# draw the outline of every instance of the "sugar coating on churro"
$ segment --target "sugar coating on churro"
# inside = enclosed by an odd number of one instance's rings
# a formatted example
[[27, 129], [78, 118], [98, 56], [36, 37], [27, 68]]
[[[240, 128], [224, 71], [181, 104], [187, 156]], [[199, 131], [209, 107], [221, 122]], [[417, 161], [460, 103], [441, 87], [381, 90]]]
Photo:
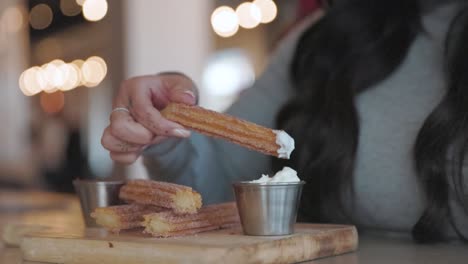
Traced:
[[96, 208], [91, 214], [91, 217], [94, 218], [97, 224], [113, 232], [119, 232], [120, 230], [136, 228], [141, 226], [141, 222], [144, 220], [143, 215], [151, 213], [161, 212], [168, 209], [155, 206], [134, 204], [130, 204], [128, 205], [120, 205], [105, 207]]
[[265, 154], [283, 158], [289, 158], [289, 155], [294, 148], [294, 141], [285, 131], [279, 132], [236, 117], [220, 113], [197, 106], [192, 106], [175, 103], [171, 103], [160, 113], [167, 119], [173, 121], [193, 130], [208, 136], [220, 138], [242, 146]]
[[202, 206], [202, 200], [201, 195], [190, 187], [171, 183], [148, 180], [130, 180], [120, 189], [119, 198], [125, 201], [133, 203], [151, 205], [162, 207], [174, 210], [175, 213], [183, 214], [188, 213], [196, 213], [198, 209]]
[[276, 143], [281, 147], [277, 150], [278, 154], [278, 157], [281, 158], [289, 159], [290, 157], [291, 152], [294, 150], [295, 146], [295, 142], [293, 138], [283, 130], [276, 130], [272, 131], [276, 134]]
[[206, 206], [201, 208], [196, 214], [177, 215], [170, 211], [148, 214], [144, 216], [144, 221], [142, 224], [145, 228], [144, 232], [159, 237], [164, 237], [188, 235], [206, 231], [219, 229], [224, 227], [233, 226], [240, 222], [236, 204], [232, 202], [230, 203], [226, 203]]

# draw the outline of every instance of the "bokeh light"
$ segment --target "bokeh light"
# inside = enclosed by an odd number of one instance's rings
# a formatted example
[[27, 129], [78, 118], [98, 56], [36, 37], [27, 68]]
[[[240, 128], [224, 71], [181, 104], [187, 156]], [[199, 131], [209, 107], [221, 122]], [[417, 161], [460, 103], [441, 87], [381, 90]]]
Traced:
[[19, 86], [21, 91], [27, 96], [32, 96], [42, 91], [42, 89], [43, 88], [40, 86], [44, 84], [44, 80], [38, 79], [41, 78], [40, 72], [40, 68], [38, 67], [32, 67], [22, 73], [19, 79]]
[[230, 50], [225, 50], [219, 51], [211, 56], [203, 72], [202, 79], [203, 87], [210, 95], [219, 96], [233, 96], [242, 90], [250, 86], [253, 82], [255, 78], [254, 68], [250, 60], [243, 50], [234, 49]]
[[51, 9], [48, 5], [44, 4], [38, 4], [31, 9], [29, 16], [29, 20], [31, 27], [37, 30], [45, 29], [46, 28], [52, 23], [53, 17], [53, 13]]
[[83, 4], [82, 9], [83, 7], [83, 15], [87, 20], [92, 21], [98, 21], [102, 19], [107, 13], [108, 8], [108, 4], [106, 0], [86, 0]]
[[48, 92], [53, 92], [63, 85], [65, 83], [67, 76], [67, 72], [65, 72], [62, 66], [66, 64], [61, 60], [55, 60], [51, 62], [47, 64], [46, 64], [44, 68], [46, 79], [50, 86], [50, 89], [46, 89], [43, 91]]
[[75, 60], [70, 63], [65, 63], [64, 61], [57, 59], [43, 65], [41, 67], [37, 66], [32, 67], [24, 71], [19, 78], [19, 86], [21, 91], [27, 96], [31, 96], [43, 91], [46, 93], [53, 93], [59, 90], [64, 91], [68, 91], [83, 85], [90, 87], [94, 87], [98, 85], [103, 81], [107, 74], [107, 65], [103, 58], [97, 56], [93, 56], [84, 61], [79, 59]]
[[231, 7], [225, 6], [221, 6], [214, 10], [211, 17], [211, 22], [213, 29], [219, 36], [224, 37], [228, 37], [232, 36], [237, 32], [239, 27], [237, 14]]
[[36, 94], [47, 88], [48, 83], [45, 77], [44, 73], [40, 67], [36, 66], [29, 69], [22, 74], [23, 78], [21, 76], [20, 79], [20, 87], [21, 89], [26, 95], [31, 96]]
[[79, 15], [82, 9], [80, 5], [74, 0], [60, 0], [60, 8], [63, 14], [67, 16], [74, 16]]
[[68, 63], [70, 64], [66, 64], [63, 66], [67, 67], [67, 77], [68, 77], [64, 83], [59, 89], [62, 91], [68, 91], [73, 89], [77, 87], [81, 84], [81, 73], [80, 68], [76, 65], [72, 63]]
[[105, 78], [107, 71], [107, 66], [104, 60], [101, 58], [94, 56], [89, 58], [85, 61], [81, 67], [81, 69], [84, 85], [88, 87], [94, 87], [98, 85]]
[[255, 5], [250, 2], [245, 2], [243, 3], [237, 7], [236, 12], [237, 15], [239, 20], [239, 25], [244, 28], [250, 29], [255, 27], [260, 24], [261, 18], [261, 12], [258, 6]]
[[256, 0], [252, 2], [255, 5], [260, 9], [261, 15], [261, 23], [268, 23], [272, 21], [276, 18], [277, 14], [277, 7], [275, 3], [271, 0]]

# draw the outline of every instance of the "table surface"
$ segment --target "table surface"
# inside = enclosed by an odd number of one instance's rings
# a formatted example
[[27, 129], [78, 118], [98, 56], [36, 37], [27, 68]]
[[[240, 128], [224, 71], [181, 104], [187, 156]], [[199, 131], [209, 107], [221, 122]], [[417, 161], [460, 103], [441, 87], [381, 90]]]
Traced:
[[[431, 245], [424, 245], [416, 244], [409, 238], [401, 236], [373, 233], [360, 233], [360, 242], [358, 251], [339, 256], [326, 258], [308, 262], [315, 264], [372, 264], [376, 263], [381, 264], [392, 264], [396, 263], [401, 264], [408, 264], [412, 263], [419, 264], [441, 263], [446, 264], [468, 264], [468, 245], [456, 242]], [[23, 263], [28, 264], [36, 264], [39, 262], [24, 262], [22, 259], [20, 249], [16, 247], [12, 247], [6, 246], [0, 239], [0, 263], [17, 264]], [[0, 227], [7, 222], [11, 222], [13, 218], [21, 221], [26, 220], [26, 222], [36, 219], [33, 215], [40, 215], [45, 213], [44, 210], [52, 210], [56, 213], [58, 209], [47, 209], [43, 208], [38, 211], [32, 212], [10, 213], [0, 210]], [[71, 201], [67, 196], [67, 203], [71, 202], [73, 206], [60, 209], [61, 210], [72, 210], [76, 211], [76, 201]], [[67, 222], [66, 218], [61, 221]], [[74, 218], [77, 214], [72, 214]]]

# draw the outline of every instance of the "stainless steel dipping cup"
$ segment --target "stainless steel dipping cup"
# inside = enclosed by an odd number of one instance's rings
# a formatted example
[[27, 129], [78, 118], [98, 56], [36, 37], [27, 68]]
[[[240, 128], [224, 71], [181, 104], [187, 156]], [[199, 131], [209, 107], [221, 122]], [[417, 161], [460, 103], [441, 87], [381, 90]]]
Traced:
[[256, 236], [271, 236], [288, 235], [294, 233], [294, 226], [296, 222], [297, 213], [303, 186], [306, 182], [302, 181], [301, 182], [285, 183], [262, 183], [240, 182], [233, 184], [234, 192], [244, 234]]
[[119, 199], [119, 190], [123, 185], [125, 181], [116, 181], [82, 180], [78, 179], [73, 181], [73, 184], [80, 201], [82, 212], [85, 223], [87, 227], [98, 227], [95, 221], [90, 215], [93, 210], [98, 207], [102, 207], [121, 204], [122, 203]]

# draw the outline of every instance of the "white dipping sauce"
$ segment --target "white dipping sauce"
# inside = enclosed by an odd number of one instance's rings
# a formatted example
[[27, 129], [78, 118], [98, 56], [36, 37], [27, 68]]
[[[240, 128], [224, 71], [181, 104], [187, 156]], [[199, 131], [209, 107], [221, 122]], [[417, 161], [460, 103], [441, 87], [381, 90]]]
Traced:
[[277, 155], [281, 158], [285, 158], [289, 160], [291, 152], [294, 150], [295, 146], [295, 142], [293, 138], [283, 130], [273, 130], [276, 135], [276, 142], [280, 147], [277, 151], [279, 155]]
[[289, 167], [284, 167], [281, 171], [277, 172], [273, 177], [269, 177], [268, 175], [262, 175], [261, 178], [249, 182], [253, 183], [274, 183], [295, 182], [300, 182], [300, 178], [298, 177], [297, 172]]

